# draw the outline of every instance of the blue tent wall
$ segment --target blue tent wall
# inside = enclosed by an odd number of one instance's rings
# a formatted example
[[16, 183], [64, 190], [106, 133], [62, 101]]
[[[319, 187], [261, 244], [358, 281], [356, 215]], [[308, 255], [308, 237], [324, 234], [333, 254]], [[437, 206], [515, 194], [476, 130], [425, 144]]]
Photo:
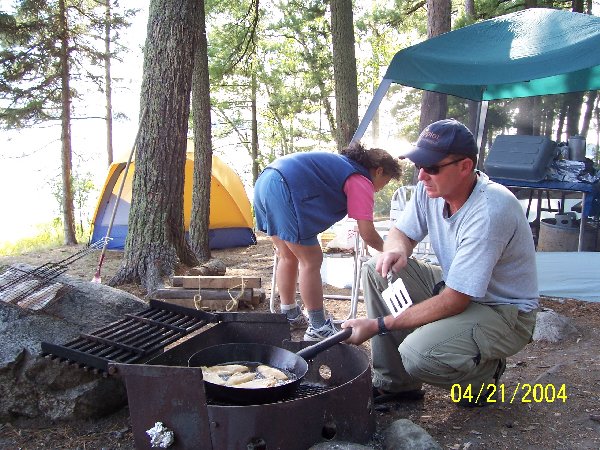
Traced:
[[[210, 249], [219, 249], [237, 247], [241, 247], [256, 244], [256, 237], [252, 229], [241, 227], [236, 228], [226, 228], [209, 230], [209, 245]], [[115, 225], [111, 230], [111, 239], [107, 245], [107, 249], [116, 250], [123, 250], [124, 248], [128, 228], [127, 225]], [[95, 226], [91, 238], [91, 242], [95, 242], [105, 237], [109, 226]]]

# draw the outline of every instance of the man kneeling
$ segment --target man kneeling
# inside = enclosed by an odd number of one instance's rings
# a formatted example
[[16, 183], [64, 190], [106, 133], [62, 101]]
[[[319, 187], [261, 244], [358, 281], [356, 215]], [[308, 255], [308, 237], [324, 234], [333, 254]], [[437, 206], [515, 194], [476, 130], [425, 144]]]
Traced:
[[[387, 236], [382, 253], [363, 266], [362, 279], [368, 318], [348, 320], [341, 327], [354, 327], [348, 342], [358, 345], [371, 338], [374, 396], [376, 402], [398, 399], [417, 399], [423, 397], [422, 382], [450, 389], [460, 387], [461, 404], [478, 407], [488, 401], [488, 388], [493, 390], [504, 370], [506, 357], [516, 354], [531, 340], [538, 306], [538, 293], [534, 243], [528, 222], [519, 202], [509, 190], [476, 170], [478, 152], [472, 133], [462, 124], [452, 119], [434, 122], [422, 132], [415, 147], [405, 155], [417, 167], [419, 181], [415, 193]], [[395, 318], [380, 295], [388, 286], [388, 274], [391, 282], [401, 277], [414, 304]], [[414, 246], [428, 235], [440, 266], [411, 259]]]

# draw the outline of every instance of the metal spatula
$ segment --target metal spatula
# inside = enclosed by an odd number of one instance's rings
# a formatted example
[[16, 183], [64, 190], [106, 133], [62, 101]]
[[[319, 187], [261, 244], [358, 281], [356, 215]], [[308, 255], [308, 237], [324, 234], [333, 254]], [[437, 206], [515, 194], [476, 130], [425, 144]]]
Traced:
[[388, 271], [388, 287], [382, 292], [382, 296], [385, 302], [393, 316], [396, 317], [406, 310], [413, 304], [401, 277], [392, 283], [392, 273]]

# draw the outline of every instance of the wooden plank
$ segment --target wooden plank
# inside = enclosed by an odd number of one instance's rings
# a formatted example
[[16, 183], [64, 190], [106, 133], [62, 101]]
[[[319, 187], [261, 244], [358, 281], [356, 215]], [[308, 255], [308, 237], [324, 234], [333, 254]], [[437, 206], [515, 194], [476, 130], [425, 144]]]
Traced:
[[[200, 293], [203, 299], [210, 300], [226, 300], [240, 297], [240, 300], [250, 302], [253, 295], [253, 289], [246, 289], [240, 294], [240, 290], [233, 289], [229, 290], [225, 289], [201, 289]], [[195, 295], [199, 294], [199, 289], [192, 289], [178, 288], [163, 288], [155, 290], [150, 297], [157, 299], [193, 299]]]
[[196, 301], [192, 298], [171, 298], [169, 299], [165, 299], [164, 301], [171, 304], [186, 307], [184, 308], [200, 309], [208, 311], [227, 311], [227, 308], [232, 308], [228, 311], [237, 311], [239, 306], [231, 304], [231, 299], [227, 300], [205, 300], [203, 299], [200, 303], [196, 304]]
[[[195, 309], [199, 307], [201, 309], [211, 311], [227, 311], [227, 309], [230, 305], [231, 299], [226, 300], [224, 299], [203, 300], [197, 305], [193, 298], [183, 299], [164, 299], [165, 302], [173, 304], [184, 307]], [[231, 311], [237, 311], [239, 307], [231, 308]]]
[[261, 288], [261, 278], [259, 277], [222, 276], [174, 276], [172, 282], [174, 287], [194, 288], [197, 289], [198, 287], [210, 289], [224, 289], [241, 288], [243, 282], [244, 288]]
[[258, 288], [260, 289], [254, 289], [253, 292], [252, 298], [250, 302], [251, 306], [257, 306], [262, 303], [266, 301], [266, 294], [264, 289], [262, 288]]

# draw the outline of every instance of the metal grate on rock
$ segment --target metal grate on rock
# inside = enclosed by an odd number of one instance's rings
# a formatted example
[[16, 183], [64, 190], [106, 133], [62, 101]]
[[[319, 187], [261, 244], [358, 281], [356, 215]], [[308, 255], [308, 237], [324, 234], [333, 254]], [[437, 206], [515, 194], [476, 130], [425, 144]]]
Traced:
[[150, 307], [136, 314], [127, 314], [121, 319], [89, 334], [81, 333], [79, 337], [63, 345], [59, 345], [46, 342], [41, 343], [42, 351], [44, 356], [79, 364], [82, 368], [110, 374], [108, 366], [112, 362], [131, 364], [143, 363], [163, 351], [165, 347], [177, 341], [183, 337], [205, 326], [214, 319], [209, 315], [201, 311], [197, 311], [158, 301], [150, 300]]

